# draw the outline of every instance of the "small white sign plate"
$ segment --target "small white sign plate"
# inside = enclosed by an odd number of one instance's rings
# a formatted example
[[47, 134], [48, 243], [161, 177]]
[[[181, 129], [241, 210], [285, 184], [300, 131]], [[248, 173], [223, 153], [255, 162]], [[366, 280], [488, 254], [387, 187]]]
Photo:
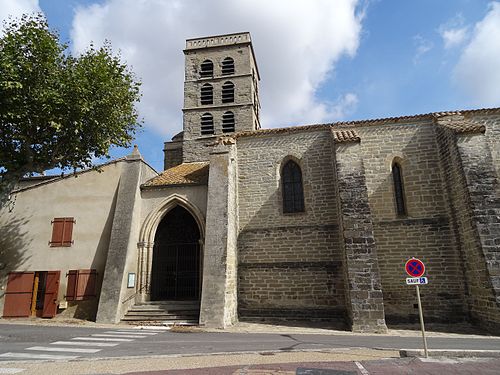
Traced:
[[416, 278], [406, 278], [406, 284], [409, 285], [417, 285], [428, 284], [428, 278], [426, 277], [420, 277]]

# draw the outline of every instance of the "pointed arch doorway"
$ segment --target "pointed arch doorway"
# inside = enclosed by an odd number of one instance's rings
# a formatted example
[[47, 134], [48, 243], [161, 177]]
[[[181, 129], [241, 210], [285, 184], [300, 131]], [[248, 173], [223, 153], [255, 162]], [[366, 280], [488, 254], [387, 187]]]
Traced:
[[201, 240], [200, 230], [196, 221], [189, 211], [177, 204], [161, 220], [157, 228], [154, 241], [152, 265], [150, 297], [151, 301], [196, 301], [200, 299], [201, 279]]

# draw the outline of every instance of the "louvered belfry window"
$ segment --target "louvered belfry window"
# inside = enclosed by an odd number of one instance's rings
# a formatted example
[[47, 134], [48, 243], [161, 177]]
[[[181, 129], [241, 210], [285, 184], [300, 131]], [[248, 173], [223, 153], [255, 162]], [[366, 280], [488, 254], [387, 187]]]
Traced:
[[235, 73], [234, 60], [230, 57], [226, 57], [222, 62], [222, 75], [226, 75], [233, 74]]
[[73, 230], [73, 226], [76, 222], [73, 217], [65, 217], [63, 218], [55, 218], [52, 222], [52, 236], [51, 241], [48, 242], [51, 247], [70, 247], [73, 243], [72, 236]]
[[304, 201], [302, 177], [301, 169], [298, 164], [291, 160], [284, 165], [282, 172], [282, 186], [283, 208], [283, 212], [285, 213], [304, 212]]
[[235, 122], [234, 113], [230, 111], [228, 111], [223, 114], [222, 119], [222, 131], [225, 133], [230, 132], [234, 132], [235, 130]]
[[213, 104], [213, 86], [209, 84], [204, 84], [201, 88], [200, 97], [201, 95], [201, 103], [202, 105]]
[[206, 60], [201, 64], [200, 71], [200, 77], [211, 77], [213, 76], [214, 66], [212, 61], [210, 60]]
[[214, 134], [214, 126], [213, 117], [210, 113], [206, 113], [201, 116], [201, 134], [203, 135], [207, 135]]
[[233, 103], [234, 101], [234, 85], [232, 82], [228, 81], [223, 84], [222, 89], [222, 103]]

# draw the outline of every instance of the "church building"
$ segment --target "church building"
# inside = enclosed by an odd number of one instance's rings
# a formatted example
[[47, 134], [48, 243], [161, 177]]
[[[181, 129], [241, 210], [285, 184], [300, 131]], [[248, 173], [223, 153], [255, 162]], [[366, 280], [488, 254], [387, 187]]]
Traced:
[[428, 283], [420, 287], [426, 322], [469, 322], [500, 333], [500, 108], [465, 110], [269, 129], [260, 129], [259, 72], [249, 32], [186, 40], [183, 121], [183, 130], [164, 145], [164, 172], [158, 173], [145, 161], [136, 147], [131, 154], [100, 166], [100, 170], [86, 170], [63, 176], [41, 176], [22, 180], [0, 212], [0, 310], [5, 318], [36, 316], [48, 318], [59, 315], [110, 323], [126, 322], [158, 324], [179, 321], [223, 328], [241, 321], [330, 321], [356, 332], [385, 332], [388, 324], [418, 322], [415, 287], [406, 284], [405, 262], [415, 256], [423, 262]]

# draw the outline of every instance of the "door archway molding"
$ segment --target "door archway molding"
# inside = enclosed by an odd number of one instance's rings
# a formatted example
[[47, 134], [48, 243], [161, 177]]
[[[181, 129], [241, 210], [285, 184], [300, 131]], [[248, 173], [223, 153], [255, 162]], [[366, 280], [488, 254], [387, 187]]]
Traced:
[[201, 210], [190, 202], [183, 196], [176, 194], [172, 194], [160, 203], [155, 209], [150, 212], [144, 221], [139, 235], [138, 250], [138, 270], [137, 297], [136, 302], [145, 302], [150, 300], [150, 294], [153, 254], [154, 241], [157, 229], [161, 221], [170, 210], [177, 206], [180, 206], [188, 211], [192, 215], [198, 226], [200, 237], [200, 251], [202, 257], [203, 251], [203, 247], [205, 235], [205, 218]]

